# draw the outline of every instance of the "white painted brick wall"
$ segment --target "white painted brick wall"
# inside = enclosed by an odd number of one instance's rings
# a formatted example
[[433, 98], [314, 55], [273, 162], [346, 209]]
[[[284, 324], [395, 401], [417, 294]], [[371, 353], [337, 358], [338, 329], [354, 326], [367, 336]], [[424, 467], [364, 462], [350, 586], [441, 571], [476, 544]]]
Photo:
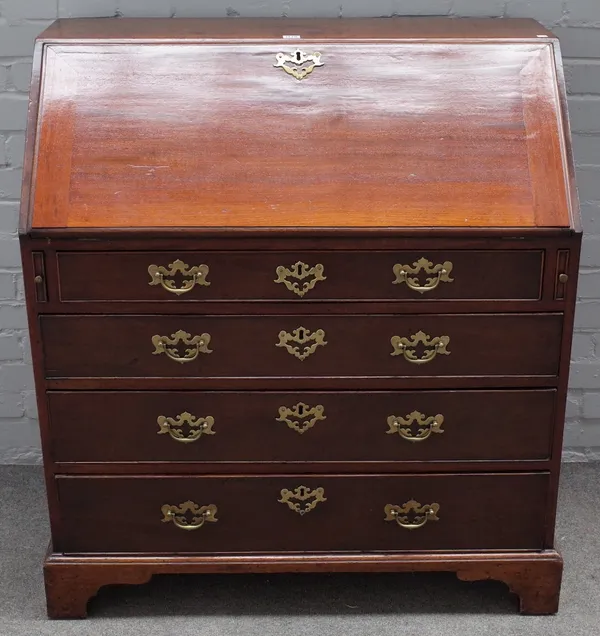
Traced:
[[16, 232], [31, 55], [35, 36], [57, 17], [149, 16], [164, 17], [341, 17], [409, 15], [435, 15], [493, 17], [533, 17], [554, 30], [561, 39], [570, 96], [569, 101], [585, 229], [580, 300], [577, 308], [570, 395], [567, 408], [566, 459], [600, 459], [600, 0], [4, 0], [0, 0], [0, 462], [33, 462], [39, 460], [39, 442], [21, 274]]

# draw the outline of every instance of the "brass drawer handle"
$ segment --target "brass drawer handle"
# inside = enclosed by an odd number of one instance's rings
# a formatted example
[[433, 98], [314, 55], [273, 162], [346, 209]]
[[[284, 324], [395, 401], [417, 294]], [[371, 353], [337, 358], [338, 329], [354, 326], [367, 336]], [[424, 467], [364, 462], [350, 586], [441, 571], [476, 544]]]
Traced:
[[[411, 442], [420, 442], [429, 438], [432, 433], [444, 433], [442, 427], [444, 420], [443, 415], [439, 414], [428, 417], [418, 411], [414, 411], [405, 417], [400, 417], [392, 415], [387, 418], [389, 429], [386, 433], [391, 434], [397, 433], [404, 439]], [[412, 425], [416, 424], [418, 428], [416, 434], [413, 434]]]
[[[291, 334], [285, 331], [279, 331], [279, 342], [275, 345], [278, 347], [284, 347], [290, 354], [303, 361], [315, 352], [318, 347], [326, 345], [324, 330], [320, 329], [313, 332], [303, 327], [299, 327], [291, 332]], [[295, 343], [301, 346], [294, 346]]]
[[[393, 349], [392, 356], [397, 356], [401, 355], [409, 362], [415, 364], [424, 364], [430, 362], [438, 355], [451, 355], [447, 348], [450, 342], [449, 336], [432, 337], [426, 334], [421, 330], [409, 338], [397, 336], [391, 337], [391, 342]], [[421, 356], [419, 358], [415, 349], [420, 344], [426, 347]]]
[[[152, 336], [152, 343], [155, 347], [154, 355], [164, 353], [171, 359], [177, 362], [182, 363], [190, 362], [196, 359], [200, 353], [209, 354], [213, 352], [207, 347], [210, 343], [211, 337], [207, 332], [201, 335], [191, 336], [191, 334], [182, 330], [179, 330], [170, 336], [172, 337], [156, 335]], [[182, 344], [186, 346], [182, 357], [179, 353], [179, 348], [176, 346]]]
[[[392, 284], [400, 284], [405, 283], [409, 288], [422, 294], [437, 288], [440, 282], [454, 282], [450, 276], [453, 266], [452, 262], [446, 260], [444, 263], [435, 265], [424, 257], [413, 263], [413, 265], [395, 264], [393, 267], [393, 271], [396, 277]], [[430, 276], [424, 285], [420, 285], [419, 279], [416, 276], [422, 271]]]
[[276, 54], [276, 61], [273, 67], [281, 68], [287, 73], [296, 79], [301, 80], [307, 77], [313, 71], [315, 67], [325, 65], [321, 58], [321, 53], [315, 52], [311, 54], [307, 54], [298, 49], [289, 55], [281, 52]]
[[[211, 284], [205, 279], [209, 272], [209, 267], [204, 264], [192, 267], [177, 259], [167, 267], [151, 264], [148, 268], [148, 272], [151, 278], [150, 286], [160, 285], [167, 291], [177, 295], [181, 295], [190, 291], [197, 285], [202, 286], [208, 286]], [[181, 287], [176, 287], [176, 281], [172, 279], [179, 272], [184, 279], [182, 283]]]
[[281, 497], [278, 502], [287, 504], [290, 509], [302, 516], [315, 508], [319, 502], [323, 502], [327, 501], [324, 495], [325, 493], [324, 488], [320, 487], [312, 490], [308, 487], [304, 486], [299, 486], [293, 490], [283, 489], [279, 492]]
[[218, 521], [216, 517], [217, 511], [217, 506], [213, 504], [201, 506], [192, 501], [187, 501], [178, 506], [166, 504], [162, 506], [161, 511], [163, 514], [162, 522], [173, 522], [176, 527], [186, 531], [196, 530], [202, 527], [206, 521], [213, 523]]
[[[291, 291], [300, 297], [302, 297], [309, 291], [314, 288], [317, 282], [326, 280], [324, 274], [324, 265], [318, 264], [312, 267], [301, 261], [299, 261], [289, 268], [280, 265], [276, 269], [277, 278], [273, 281], [276, 283], [283, 283], [287, 289]], [[298, 281], [304, 281], [301, 287]], [[308, 277], [311, 280], [305, 281]]]
[[[169, 434], [175, 441], [183, 443], [190, 443], [196, 441], [203, 435], [214, 435], [215, 431], [212, 428], [214, 424], [214, 418], [210, 416], [198, 418], [186, 411], [178, 415], [174, 418], [160, 415], [157, 419], [159, 430], [156, 434]], [[187, 424], [187, 434], [184, 430]]]
[[426, 504], [422, 506], [416, 500], [411, 500], [400, 506], [388, 504], [384, 507], [385, 521], [395, 521], [399, 526], [408, 530], [414, 530], [422, 527], [429, 521], [439, 521], [437, 514], [440, 508], [439, 503]]
[[324, 408], [321, 404], [312, 407], [302, 402], [300, 402], [291, 408], [283, 406], [279, 407], [279, 418], [276, 418], [276, 421], [286, 423], [289, 428], [301, 434], [302, 434], [311, 428], [319, 421], [326, 419], [324, 412]]

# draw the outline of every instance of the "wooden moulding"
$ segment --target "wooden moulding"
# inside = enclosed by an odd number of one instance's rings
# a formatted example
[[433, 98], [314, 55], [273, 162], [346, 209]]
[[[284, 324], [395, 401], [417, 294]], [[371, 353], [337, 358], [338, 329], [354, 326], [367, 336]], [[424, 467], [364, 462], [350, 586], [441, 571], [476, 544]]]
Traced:
[[458, 553], [384, 555], [366, 554], [340, 555], [256, 555], [234, 556], [127, 556], [115, 557], [95, 556], [67, 557], [49, 552], [44, 565], [48, 617], [53, 618], [86, 618], [88, 601], [105, 585], [147, 583], [155, 574], [258, 573], [267, 573], [430, 572], [453, 571], [462, 581], [495, 580], [505, 583], [512, 593], [519, 595], [521, 614], [548, 615], [558, 611], [563, 562], [559, 553], [553, 550], [533, 553], [496, 553], [480, 554]]

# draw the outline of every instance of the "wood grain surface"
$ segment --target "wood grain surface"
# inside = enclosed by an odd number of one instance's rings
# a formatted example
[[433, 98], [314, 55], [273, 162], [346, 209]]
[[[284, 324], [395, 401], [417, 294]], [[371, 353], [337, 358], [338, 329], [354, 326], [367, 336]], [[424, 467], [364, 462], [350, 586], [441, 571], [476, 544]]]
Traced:
[[[405, 315], [303, 316], [41, 316], [40, 323], [45, 353], [44, 362], [47, 378], [131, 378], [136, 377], [211, 378], [393, 377], [537, 376], [556, 376], [559, 362], [562, 314]], [[199, 353], [192, 361], [182, 363], [156, 351], [154, 336], [170, 338], [180, 330], [193, 337], [210, 336], [210, 353]], [[410, 362], [404, 355], [393, 355], [392, 338], [398, 336], [412, 342], [413, 336], [422, 332], [431, 339], [448, 336], [447, 354], [440, 353], [424, 364]], [[309, 334], [307, 342], [283, 342], [306, 358], [301, 359], [281, 344], [281, 333], [292, 336], [299, 329]], [[420, 343], [412, 349], [417, 360], [427, 357], [432, 348]], [[180, 342], [174, 348], [179, 359], [195, 348]], [[323, 344], [317, 344], [309, 338], [323, 331]]]
[[230, 19], [199, 19], [195, 18], [175, 19], [145, 18], [109, 19], [97, 18], [63, 19], [55, 21], [48, 29], [41, 34], [40, 39], [47, 42], [66, 40], [150, 41], [154, 40], [179, 41], [195, 40], [204, 41], [228, 39], [243, 40], [281, 39], [284, 34], [298, 34], [303, 39], [389, 39], [428, 40], [478, 39], [493, 40], [535, 39], [540, 37], [555, 38], [554, 34], [532, 19], [453, 19], [429, 17], [424, 18], [413, 17], [388, 19], [293, 19], [263, 18], [259, 20], [242, 18]]
[[[393, 300], [422, 302], [429, 300], [536, 300], [540, 298], [544, 254], [543, 250], [425, 250], [421, 251], [375, 250], [280, 252], [247, 251], [163, 252], [61, 252], [57, 253], [60, 299], [65, 302], [114, 301], [145, 301], [187, 304], [191, 301], [230, 300], [293, 301], [298, 304], [327, 300]], [[197, 285], [188, 292], [178, 295], [166, 290], [160, 285], [149, 285], [148, 267], [153, 264], [167, 268], [177, 260], [183, 260], [190, 268], [204, 264], [210, 269], [205, 279], [211, 284], [206, 286]], [[395, 265], [416, 269], [421, 258], [433, 269], [450, 262], [449, 281], [440, 281], [435, 288], [420, 292], [407, 286], [406, 282], [396, 283]], [[280, 266], [292, 272], [295, 263], [304, 263], [307, 270], [321, 264], [323, 280], [317, 280], [312, 288], [304, 287], [317, 277], [314, 273], [298, 279], [289, 273], [285, 277], [289, 284], [295, 283], [302, 296], [286, 287], [276, 272]], [[425, 286], [430, 278], [435, 285], [437, 276], [421, 268], [418, 273], [408, 275], [420, 286]], [[164, 278], [180, 288], [188, 277], [178, 274]]]
[[[520, 596], [522, 612], [547, 614], [557, 611], [563, 560], [552, 548], [581, 234], [562, 68], [556, 37], [532, 20], [83, 20], [56, 21], [37, 41], [29, 113], [20, 226], [24, 274], [53, 542], [44, 566], [49, 613], [51, 617], [84, 617], [88, 600], [103, 584], [142, 583], [158, 572], [453, 571], [463, 580], [498, 579]], [[175, 260], [209, 265], [209, 283], [179, 297], [149, 282], [148, 265], [167, 266]], [[423, 256], [433, 263], [453, 262], [452, 280], [422, 294], [392, 282], [394, 264], [411, 265]], [[181, 328], [193, 335], [211, 333], [210, 352], [185, 365], [154, 352], [152, 335], [170, 336]], [[391, 337], [418, 333], [450, 337], [448, 351], [419, 366], [392, 354]], [[161, 506], [189, 501], [218, 505], [218, 520], [190, 533], [162, 520]], [[159, 432], [158, 417], [184, 413], [214, 417], [213, 433], [187, 445]], [[443, 430], [418, 443], [389, 432], [389, 416], [407, 417], [414, 411], [444, 417]], [[323, 265], [325, 278], [300, 298], [275, 279], [277, 267], [300, 262]], [[439, 518], [411, 531], [383, 519], [385, 504], [439, 503]], [[281, 331], [323, 329], [326, 344], [302, 361], [277, 345]], [[276, 54], [293, 52], [320, 53], [323, 64], [300, 82], [274, 65]], [[323, 487], [325, 500], [302, 516], [280, 501], [282, 488]], [[300, 435], [281, 418], [280, 407], [323, 405], [324, 417]]]
[[550, 42], [444, 43], [369, 42], [362, 39], [341, 43], [313, 40], [305, 46], [321, 53], [324, 64], [301, 82], [274, 66], [276, 53], [295, 50], [289, 42], [169, 44], [169, 63], [163, 63], [163, 44], [47, 44], [44, 59], [45, 70], [40, 105], [44, 112], [39, 131], [33, 228], [72, 227], [434, 227], [537, 227], [570, 226], [570, 214], [563, 162], [563, 140]]
[[53, 553], [48, 554], [44, 568], [48, 613], [51, 618], [83, 618], [87, 616], [88, 601], [105, 585], [144, 584], [155, 574], [245, 573], [324, 572], [455, 572], [458, 578], [464, 581], [495, 580], [504, 582], [511, 592], [519, 596], [520, 608], [522, 614], [553, 614], [558, 610], [563, 562], [561, 557], [554, 549], [535, 552], [489, 552], [485, 553], [463, 552], [440, 552], [432, 554], [357, 554], [347, 555], [331, 554], [184, 556], [85, 556], [71, 557]]
[[[105, 552], [135, 553], [296, 552], [327, 551], [372, 551], [543, 549], [545, 497], [548, 485], [548, 473], [527, 474], [380, 476], [280, 475], [253, 477], [236, 476], [220, 477], [87, 477], [71, 476], [57, 477], [58, 492], [63, 508], [64, 527], [61, 537], [55, 537], [55, 550], [67, 553]], [[162, 506], [166, 504], [178, 506], [189, 499], [200, 506], [212, 504], [217, 506], [217, 521], [192, 531], [181, 530], [171, 522], [163, 522]], [[413, 499], [423, 504], [439, 503], [439, 521], [429, 521], [416, 530], [408, 530], [391, 521], [385, 521], [384, 509], [387, 504], [402, 505]], [[324, 501], [302, 516], [280, 501], [283, 488], [292, 491], [301, 486], [324, 489]]]
[[[48, 392], [48, 403], [53, 432], [52, 453], [58, 463], [103, 462], [107, 471], [122, 470], [121, 462], [152, 462], [197, 463], [196, 470], [208, 472], [218, 463], [238, 462], [238, 470], [253, 471], [261, 463], [268, 463], [267, 471], [275, 472], [291, 462], [332, 462], [332, 471], [342, 462], [371, 462], [375, 472], [382, 462], [426, 462], [468, 460], [483, 462], [491, 460], [542, 460], [550, 457], [556, 390], [545, 390], [349, 392], [204, 392], [200, 391], [114, 392]], [[201, 436], [193, 442], [179, 442], [166, 433], [159, 434], [159, 416], [175, 418], [185, 411], [199, 417], [214, 417], [213, 434]], [[423, 441], [409, 441], [397, 432], [390, 433], [389, 416], [404, 418], [418, 410], [425, 418], [442, 415], [442, 433], [432, 433]], [[280, 414], [280, 407], [291, 409], [302, 402], [308, 415]], [[308, 427], [316, 414], [310, 410], [318, 405], [323, 407], [321, 417]], [[419, 426], [415, 423], [409, 427], [413, 436], [418, 434]], [[181, 429], [187, 437], [192, 429], [184, 424]]]

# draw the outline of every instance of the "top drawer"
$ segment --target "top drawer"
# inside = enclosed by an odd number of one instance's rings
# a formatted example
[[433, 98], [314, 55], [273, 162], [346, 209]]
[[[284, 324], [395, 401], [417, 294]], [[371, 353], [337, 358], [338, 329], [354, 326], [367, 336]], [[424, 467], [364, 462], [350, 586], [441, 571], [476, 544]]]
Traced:
[[535, 300], [540, 298], [544, 252], [540, 250], [470, 250], [458, 251], [435, 250], [407, 251], [390, 250], [386, 251], [328, 251], [276, 252], [245, 251], [163, 252], [62, 252], [57, 255], [61, 301], [141, 301], [189, 302], [202, 301], [290, 301], [303, 302], [332, 300], [399, 301], [440, 300]]

